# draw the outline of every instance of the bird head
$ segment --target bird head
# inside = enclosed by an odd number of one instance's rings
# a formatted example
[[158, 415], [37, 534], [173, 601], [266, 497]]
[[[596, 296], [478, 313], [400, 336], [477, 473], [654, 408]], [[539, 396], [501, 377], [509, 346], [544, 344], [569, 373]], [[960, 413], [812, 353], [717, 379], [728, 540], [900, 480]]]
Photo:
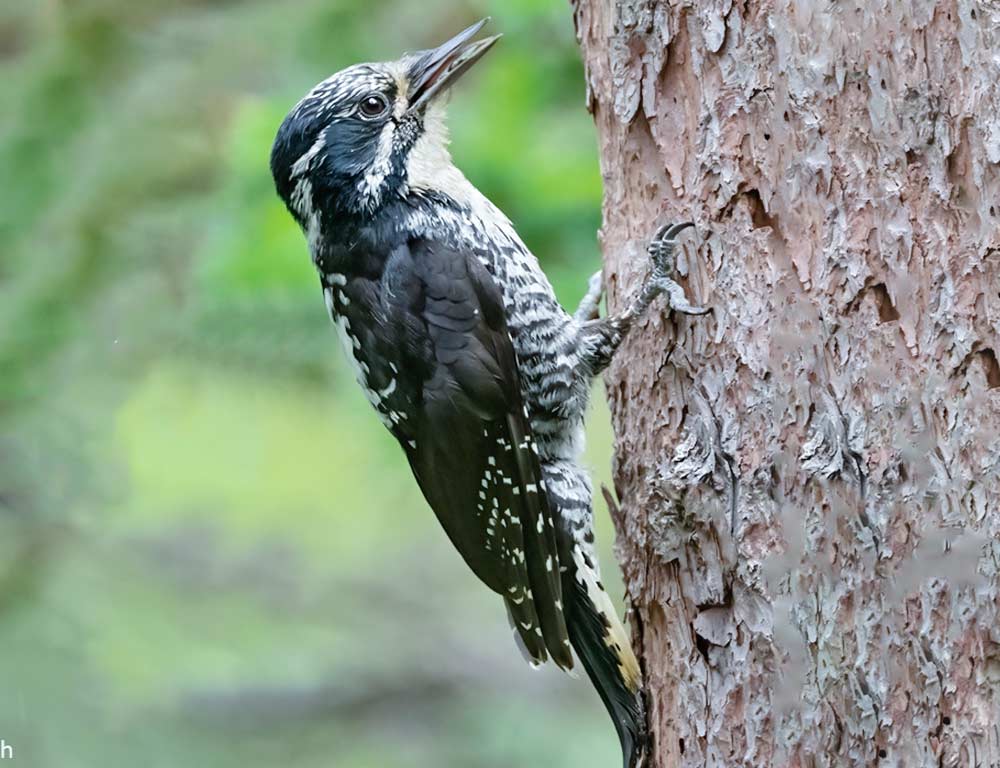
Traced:
[[292, 109], [280, 127], [271, 153], [271, 167], [278, 192], [297, 221], [306, 228], [319, 223], [319, 210], [344, 217], [373, 215], [381, 206], [429, 183], [428, 177], [451, 167], [442, 95], [495, 44], [500, 35], [472, 41], [489, 19], [471, 26], [437, 48], [406, 55], [398, 61], [354, 65], [319, 83]]

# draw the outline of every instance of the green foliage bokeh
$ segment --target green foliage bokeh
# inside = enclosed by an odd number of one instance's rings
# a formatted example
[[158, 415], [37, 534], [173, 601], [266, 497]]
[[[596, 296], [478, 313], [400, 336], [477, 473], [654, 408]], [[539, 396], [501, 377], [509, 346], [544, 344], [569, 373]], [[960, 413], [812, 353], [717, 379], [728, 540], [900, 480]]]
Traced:
[[[576, 301], [599, 263], [596, 244], [601, 189], [593, 126], [584, 108], [583, 80], [568, 8], [559, 0], [296, 0], [292, 2], [181, 0], [41, 0], [0, 5], [0, 484], [0, 736], [30, 766], [336, 766], [340, 768], [519, 765], [597, 767], [618, 761], [614, 733], [587, 682], [526, 668], [514, 647], [500, 604], [465, 571], [418, 494], [399, 451], [371, 413], [339, 357], [301, 234], [274, 195], [267, 164], [271, 139], [285, 112], [313, 83], [342, 66], [433, 44], [485, 14], [506, 38], [455, 93], [451, 109], [455, 159], [468, 176], [511, 216], [568, 305]], [[589, 460], [604, 480], [612, 439], [601, 405], [592, 420]], [[608, 550], [611, 527], [599, 509], [599, 536]]]

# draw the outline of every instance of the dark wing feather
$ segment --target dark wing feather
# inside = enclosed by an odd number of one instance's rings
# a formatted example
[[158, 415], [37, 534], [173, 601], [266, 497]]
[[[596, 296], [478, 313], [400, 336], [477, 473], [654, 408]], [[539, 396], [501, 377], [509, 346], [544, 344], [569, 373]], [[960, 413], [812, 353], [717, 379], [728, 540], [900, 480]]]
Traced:
[[455, 546], [478, 577], [505, 599], [513, 626], [534, 662], [543, 662], [547, 652], [564, 668], [574, 665], [562, 610], [561, 581], [555, 535], [539, 463], [522, 399], [516, 358], [506, 324], [499, 288], [475, 257], [428, 240], [410, 243], [412, 277], [422, 282], [422, 305], [415, 308], [425, 324], [430, 360], [416, 423], [405, 425], [413, 440], [404, 443], [412, 469], [425, 496]]

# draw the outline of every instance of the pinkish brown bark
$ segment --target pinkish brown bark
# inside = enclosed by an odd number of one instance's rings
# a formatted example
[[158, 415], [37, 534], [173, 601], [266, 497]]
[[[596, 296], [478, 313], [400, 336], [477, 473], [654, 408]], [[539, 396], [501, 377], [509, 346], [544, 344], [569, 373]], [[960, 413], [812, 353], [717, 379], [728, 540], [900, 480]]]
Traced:
[[706, 319], [654, 313], [627, 341], [606, 377], [617, 438], [615, 476], [621, 507], [619, 546], [651, 703], [652, 766], [1000, 766], [1000, 222], [1000, 5], [992, 2], [575, 0], [575, 20], [587, 70], [589, 104], [599, 130], [605, 191], [603, 241], [612, 310], [634, 291], [648, 266], [643, 247], [659, 222], [690, 219], [699, 227], [678, 267], [691, 300], [715, 309]]

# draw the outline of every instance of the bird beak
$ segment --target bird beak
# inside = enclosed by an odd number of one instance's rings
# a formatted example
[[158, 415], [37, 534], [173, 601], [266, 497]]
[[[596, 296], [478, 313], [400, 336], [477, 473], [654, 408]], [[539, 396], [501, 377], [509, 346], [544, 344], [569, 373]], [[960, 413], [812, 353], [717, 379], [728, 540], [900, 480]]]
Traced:
[[497, 35], [474, 42], [469, 42], [485, 25], [490, 19], [486, 18], [466, 29], [439, 47], [423, 52], [411, 67], [409, 75], [410, 83], [410, 105], [408, 112], [412, 113], [425, 108], [428, 103], [451, 86], [489, 50], [503, 35]]

